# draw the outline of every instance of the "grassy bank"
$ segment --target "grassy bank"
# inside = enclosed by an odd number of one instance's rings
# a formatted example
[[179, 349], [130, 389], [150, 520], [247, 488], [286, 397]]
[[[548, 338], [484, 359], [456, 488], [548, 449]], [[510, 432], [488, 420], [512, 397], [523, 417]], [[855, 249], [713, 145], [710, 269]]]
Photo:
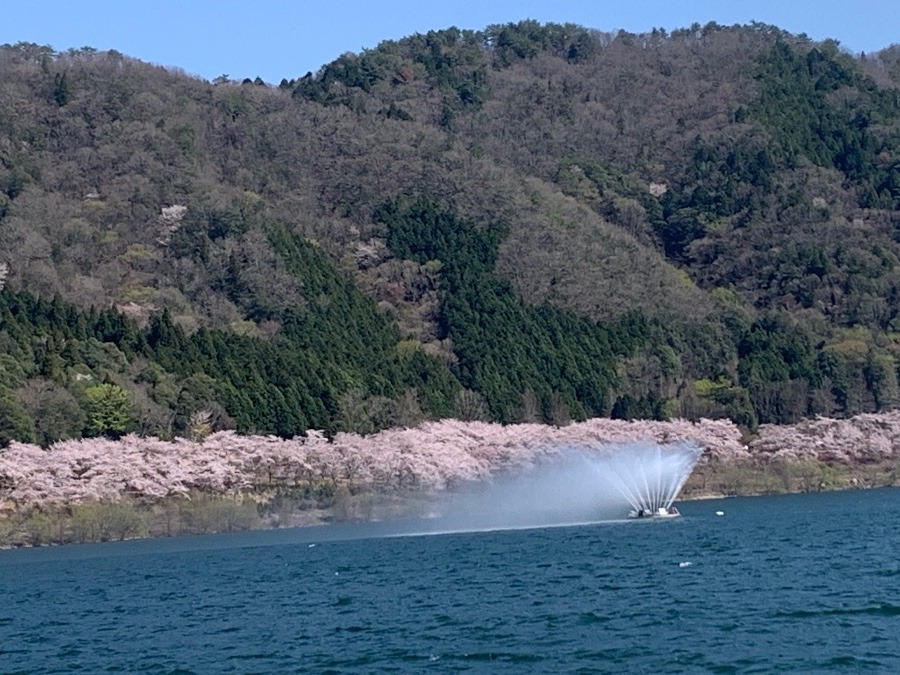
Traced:
[[681, 499], [694, 499], [712, 496], [752, 496], [773, 494], [804, 493], [857, 488], [900, 486], [900, 464], [897, 460], [855, 465], [831, 464], [813, 459], [806, 459], [791, 461], [767, 461], [760, 458], [746, 461], [727, 463], [717, 463], [711, 462], [697, 466], [681, 492]]
[[0, 511], [0, 547], [16, 547], [121, 541], [129, 539], [179, 536], [307, 526], [336, 522], [383, 520], [420, 514], [426, 502], [424, 494], [394, 494], [389, 497], [370, 492], [352, 492], [345, 486], [324, 486], [317, 491], [290, 489], [257, 493], [215, 494], [197, 491], [185, 496], [173, 496], [161, 500], [127, 499], [114, 502], [91, 502], [74, 505], [57, 505], [18, 510]]

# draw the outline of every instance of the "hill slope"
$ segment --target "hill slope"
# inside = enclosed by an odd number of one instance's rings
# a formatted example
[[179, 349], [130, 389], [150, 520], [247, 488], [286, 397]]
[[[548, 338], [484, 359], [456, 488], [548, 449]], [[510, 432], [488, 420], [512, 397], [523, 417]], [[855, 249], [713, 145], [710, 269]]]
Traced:
[[[896, 348], [900, 119], [900, 57], [895, 49], [857, 60], [830, 43], [815, 44], [769, 26], [709, 26], [641, 36], [525, 22], [472, 32], [448, 29], [386, 43], [275, 87], [253, 82], [211, 84], [111, 53], [82, 50], [60, 54], [30, 43], [0, 47], [0, 260], [7, 272], [2, 315], [4, 437], [40, 440], [99, 433], [188, 433], [200, 422], [292, 436], [310, 427], [364, 431], [448, 415], [509, 421], [555, 421], [592, 416], [730, 416], [745, 424], [890, 408], [897, 404]], [[95, 420], [100, 385], [122, 389], [120, 426]], [[64, 400], [65, 419], [49, 424], [46, 410]], [[115, 306], [132, 318], [90, 310]]]

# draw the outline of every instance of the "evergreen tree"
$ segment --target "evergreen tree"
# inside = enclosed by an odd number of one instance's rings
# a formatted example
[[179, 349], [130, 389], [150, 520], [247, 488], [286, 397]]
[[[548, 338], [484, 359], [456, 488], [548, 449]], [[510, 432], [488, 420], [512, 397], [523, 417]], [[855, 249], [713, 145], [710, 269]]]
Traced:
[[133, 428], [134, 420], [134, 410], [132, 402], [127, 392], [118, 385], [111, 383], [102, 383], [85, 389], [84, 394], [88, 415], [85, 432], [89, 436], [105, 436], [115, 439], [130, 432]]

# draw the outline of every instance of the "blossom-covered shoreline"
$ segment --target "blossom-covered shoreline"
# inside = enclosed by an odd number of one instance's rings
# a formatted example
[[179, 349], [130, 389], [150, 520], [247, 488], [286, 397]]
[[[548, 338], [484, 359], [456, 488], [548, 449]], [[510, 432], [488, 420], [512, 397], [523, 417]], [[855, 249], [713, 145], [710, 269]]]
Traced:
[[0, 501], [16, 508], [116, 500], [132, 497], [158, 499], [198, 490], [218, 493], [263, 490], [276, 486], [296, 486], [325, 482], [384, 493], [413, 489], [438, 492], [462, 483], [488, 479], [501, 470], [527, 467], [570, 446], [601, 448], [604, 444], [646, 440], [660, 443], [693, 440], [703, 446], [706, 456], [722, 461], [748, 454], [737, 426], [725, 420], [653, 422], [594, 419], [561, 427], [532, 424], [506, 425], [448, 420], [427, 423], [415, 428], [386, 430], [369, 436], [340, 433], [331, 441], [318, 431], [289, 440], [266, 436], [240, 436], [232, 432], [217, 432], [198, 442], [181, 439], [169, 441], [131, 435], [118, 440], [92, 439], [61, 441], [48, 448], [14, 442], [0, 454]]
[[[643, 441], [662, 443], [692, 441], [703, 447], [703, 455], [685, 497], [774, 491], [772, 484], [758, 481], [758, 475], [782, 478], [781, 491], [852, 486], [853, 477], [840, 485], [828, 471], [849, 471], [868, 466], [886, 467], [880, 483], [894, 484], [900, 459], [900, 410], [839, 420], [820, 417], [789, 426], [761, 425], [757, 437], [747, 442], [740, 428], [729, 420], [624, 421], [600, 418], [558, 427], [535, 424], [506, 425], [452, 420], [431, 421], [415, 428], [386, 430], [369, 436], [340, 433], [331, 441], [318, 431], [289, 440], [266, 436], [240, 436], [232, 432], [217, 432], [200, 441], [181, 439], [169, 441], [131, 435], [118, 440], [92, 439], [61, 441], [47, 448], [15, 442], [0, 452], [0, 512], [8, 517], [31, 512], [47, 512], [93, 504], [140, 503], [145, 508], [179, 498], [197, 501], [197, 495], [226, 497], [237, 503], [250, 499], [256, 506], [284, 494], [318, 495], [305, 501], [306, 508], [320, 505], [349, 517], [367, 517], [346, 505], [363, 494], [389, 500], [403, 495], [439, 493], [471, 481], [489, 480], [503, 470], [525, 470], [572, 447], [602, 452], [610, 444]], [[807, 472], [794, 482], [783, 471], [792, 466]], [[746, 467], [752, 467], [755, 482], [746, 479]], [[305, 521], [296, 517], [284, 525]]]

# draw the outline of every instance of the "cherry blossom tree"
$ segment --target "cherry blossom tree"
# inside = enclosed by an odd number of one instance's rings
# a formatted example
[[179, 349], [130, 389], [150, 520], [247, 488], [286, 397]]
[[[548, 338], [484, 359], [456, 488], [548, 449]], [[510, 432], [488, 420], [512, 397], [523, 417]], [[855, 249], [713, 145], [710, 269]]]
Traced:
[[368, 436], [341, 432], [331, 441], [319, 430], [288, 440], [267, 436], [241, 436], [225, 430], [201, 438], [167, 441], [130, 434], [118, 439], [90, 438], [57, 442], [47, 449], [31, 444], [14, 442], [0, 452], [0, 502], [9, 508], [119, 501], [133, 496], [152, 501], [192, 493], [273, 495], [278, 489], [303, 488], [332, 494], [442, 492], [475, 481], [490, 481], [502, 472], [525, 471], [576, 447], [582, 452], [609, 453], [614, 445], [641, 440], [662, 443], [694, 441], [704, 449], [702, 462], [725, 466], [755, 459], [764, 462], [812, 460], [829, 463], [868, 463], [900, 459], [900, 410], [839, 420], [822, 417], [788, 426], [762, 425], [758, 438], [746, 446], [738, 426], [727, 420], [636, 421], [592, 419], [558, 428], [537, 424], [507, 425], [450, 419], [428, 422], [413, 428], [390, 429]]

